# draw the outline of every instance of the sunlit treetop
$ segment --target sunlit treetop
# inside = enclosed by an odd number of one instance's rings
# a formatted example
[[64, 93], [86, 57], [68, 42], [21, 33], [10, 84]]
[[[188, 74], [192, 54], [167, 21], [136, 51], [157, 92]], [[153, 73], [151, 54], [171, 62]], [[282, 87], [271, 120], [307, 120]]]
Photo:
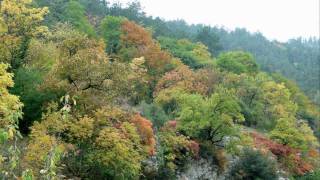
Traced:
[[30, 36], [47, 31], [47, 29], [45, 26], [41, 26], [41, 22], [44, 20], [44, 16], [49, 12], [47, 7], [41, 8], [35, 8], [31, 7], [32, 0], [3, 0], [1, 3], [1, 8], [0, 10], [1, 16], [4, 22], [8, 34], [11, 34], [17, 36], [23, 36], [28, 35]]

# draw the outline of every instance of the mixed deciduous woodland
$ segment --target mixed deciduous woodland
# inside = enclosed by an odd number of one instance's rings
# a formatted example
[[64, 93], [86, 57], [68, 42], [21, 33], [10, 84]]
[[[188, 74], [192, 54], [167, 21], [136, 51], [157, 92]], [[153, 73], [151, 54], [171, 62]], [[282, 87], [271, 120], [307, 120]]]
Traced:
[[[283, 43], [269, 40], [260, 33], [251, 33], [244, 29], [229, 31], [219, 27], [212, 27], [201, 24], [191, 25], [182, 20], [166, 21], [161, 18], [146, 16], [138, 1], [125, 6], [100, 0], [0, 0], [0, 179], [111, 179], [182, 179], [188, 176], [191, 165], [197, 162], [206, 162], [212, 169], [203, 170], [212, 179], [264, 179], [269, 180], [282, 178], [316, 180], [320, 178], [320, 155], [319, 150], [320, 128], [320, 68], [319, 39], [293, 39]], [[203, 175], [193, 179], [205, 179]]]

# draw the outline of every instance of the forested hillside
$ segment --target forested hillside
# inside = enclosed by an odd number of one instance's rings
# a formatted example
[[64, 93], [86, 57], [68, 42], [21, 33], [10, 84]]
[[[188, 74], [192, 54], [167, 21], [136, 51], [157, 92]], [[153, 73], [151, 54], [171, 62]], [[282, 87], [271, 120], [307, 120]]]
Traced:
[[[283, 43], [266, 39], [260, 32], [252, 33], [243, 28], [238, 28], [232, 31], [224, 29], [223, 27], [211, 27], [203, 24], [189, 25], [184, 20], [166, 21], [158, 17], [146, 16], [139, 2], [137, 1], [127, 5], [117, 4], [111, 4], [106, 1], [94, 0], [93, 1], [79, 0], [82, 6], [82, 10], [87, 16], [90, 22], [93, 26], [97, 26], [97, 21], [101, 20], [105, 15], [120, 16], [125, 17], [130, 20], [142, 25], [152, 31], [155, 39], [162, 36], [174, 39], [188, 39], [193, 42], [200, 42], [207, 46], [209, 51], [213, 56], [217, 56], [222, 52], [227, 51], [240, 50], [247, 51], [253, 54], [262, 70], [272, 73], [279, 73], [296, 82], [303, 91], [310, 97], [313, 102], [320, 103], [320, 66], [319, 39], [312, 37], [305, 39], [300, 38], [296, 39], [292, 39], [287, 42]], [[77, 24], [77, 26], [87, 33], [94, 33], [88, 31], [93, 31], [86, 22], [75, 14], [71, 18], [73, 12], [69, 11], [80, 11], [80, 7], [76, 8], [67, 6], [67, 1], [59, 0], [53, 3], [48, 0], [38, 0], [38, 5], [50, 7], [52, 14], [45, 18], [49, 26], [60, 21], [70, 21]], [[64, 11], [69, 13], [62, 13]]]
[[304, 40], [297, 39], [284, 43], [268, 40], [260, 33], [250, 33], [243, 29], [228, 31], [222, 28], [186, 24], [183, 20], [165, 21], [159, 18], [147, 17], [137, 2], [125, 7], [118, 4], [110, 4], [104, 0], [0, 0], [0, 179], [40, 179], [246, 179], [262, 179], [269, 180], [283, 178], [316, 180], [320, 178], [319, 144], [320, 132], [319, 89], [319, 39]]

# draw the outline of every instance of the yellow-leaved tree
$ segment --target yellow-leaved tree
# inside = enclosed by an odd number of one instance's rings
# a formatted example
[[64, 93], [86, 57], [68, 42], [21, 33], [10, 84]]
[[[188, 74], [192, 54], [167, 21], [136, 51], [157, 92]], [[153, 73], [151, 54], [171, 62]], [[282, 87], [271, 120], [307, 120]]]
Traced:
[[30, 38], [44, 35], [48, 32], [48, 28], [46, 26], [42, 26], [41, 23], [48, 12], [48, 8], [35, 8], [31, 7], [32, 0], [2, 0], [0, 7], [0, 61], [8, 63], [11, 65], [11, 68], [17, 68], [21, 64], [29, 42]]
[[22, 108], [23, 104], [20, 102], [18, 97], [9, 93], [8, 88], [13, 87], [14, 84], [12, 78], [13, 74], [7, 72], [8, 65], [6, 64], [0, 63], [0, 178], [8, 179], [17, 177], [16, 173], [16, 169], [18, 168], [19, 155], [19, 151], [16, 143], [18, 139], [21, 135], [19, 133], [17, 123], [18, 123], [18, 119], [22, 117]]

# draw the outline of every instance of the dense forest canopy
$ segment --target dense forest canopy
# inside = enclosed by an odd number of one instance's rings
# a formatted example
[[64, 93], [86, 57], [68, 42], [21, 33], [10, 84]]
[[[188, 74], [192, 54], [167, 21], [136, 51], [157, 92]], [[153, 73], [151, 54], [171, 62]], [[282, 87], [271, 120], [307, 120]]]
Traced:
[[0, 0], [0, 179], [38, 179], [183, 179], [192, 165], [202, 161], [208, 163], [207, 172], [226, 179], [277, 179], [281, 177], [295, 179], [320, 179], [319, 149], [320, 129], [320, 70], [319, 39], [292, 39], [285, 43], [267, 40], [261, 33], [251, 33], [244, 29], [227, 30], [200, 24], [190, 25], [182, 20], [170, 21], [148, 16], [143, 11], [138, 1], [127, 6], [102, 0]]
[[[89, 23], [79, 17], [69, 17], [75, 10], [84, 11], [80, 13], [88, 15], [90, 22], [93, 26], [97, 26], [97, 21], [106, 15], [126, 17], [126, 18], [144, 26], [153, 32], [153, 37], [157, 39], [162, 36], [174, 39], [188, 39], [193, 42], [200, 42], [207, 46], [209, 51], [213, 56], [217, 56], [222, 52], [226, 51], [241, 50], [251, 52], [255, 57], [262, 70], [272, 73], [278, 73], [296, 82], [300, 87], [310, 98], [313, 102], [320, 103], [320, 82], [320, 69], [319, 65], [320, 59], [319, 51], [320, 45], [319, 39], [315, 37], [311, 37], [308, 39], [299, 38], [290, 40], [284, 43], [275, 40], [271, 41], [265, 38], [260, 32], [252, 33], [244, 28], [237, 28], [231, 31], [220, 27], [213, 27], [202, 24], [194, 24], [190, 25], [183, 20], [166, 21], [158, 17], [147, 16], [138, 1], [128, 4], [126, 7], [119, 3], [111, 4], [106, 1], [95, 0], [91, 1], [80, 0], [79, 8], [65, 7], [67, 3], [60, 0], [54, 3], [45, 0], [37, 1], [40, 6], [47, 6], [52, 9], [50, 14], [45, 21], [51, 22], [47, 25], [53, 24], [58, 21], [69, 21], [75, 23], [74, 25], [91, 35], [92, 28], [86, 25]], [[64, 10], [69, 13], [58, 13]], [[68, 8], [73, 9], [70, 12]]]

